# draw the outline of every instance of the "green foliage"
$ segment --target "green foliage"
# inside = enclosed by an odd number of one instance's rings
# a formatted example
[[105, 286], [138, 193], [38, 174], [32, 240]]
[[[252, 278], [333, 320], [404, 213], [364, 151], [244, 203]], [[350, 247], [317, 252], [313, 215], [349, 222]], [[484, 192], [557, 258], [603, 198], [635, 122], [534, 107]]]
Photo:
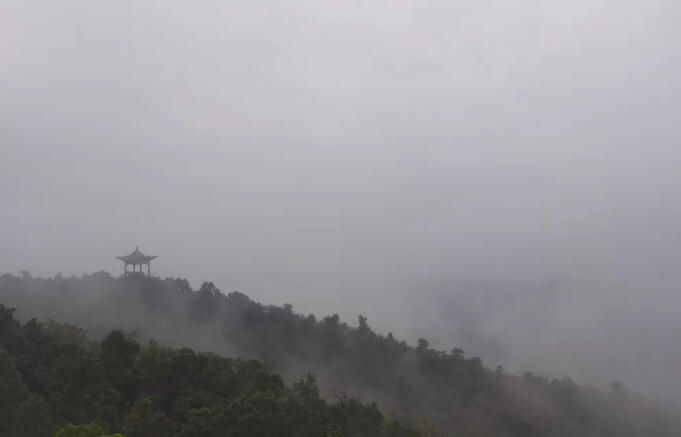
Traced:
[[95, 423], [91, 423], [86, 425], [75, 425], [68, 423], [54, 434], [54, 437], [126, 437], [121, 434], [107, 434], [101, 426]]
[[0, 336], [0, 400], [4, 408], [0, 409], [0, 436], [16, 437], [123, 437], [119, 434], [109, 435], [105, 429], [116, 430], [135, 437], [208, 437], [237, 436], [262, 437], [315, 437], [331, 430], [340, 430], [343, 436], [372, 437], [411, 435], [420, 435], [407, 424], [397, 426], [384, 424], [376, 405], [345, 398], [330, 404], [321, 398], [314, 377], [310, 376], [287, 387], [280, 377], [259, 361], [223, 358], [211, 353], [197, 353], [190, 349], [170, 349], [152, 343], [142, 348], [133, 337], [120, 331], [112, 331], [98, 345], [84, 344], [79, 335], [58, 335], [65, 332], [76, 333], [71, 327], [60, 327], [53, 323], [43, 326], [34, 320], [21, 324], [14, 320], [12, 311], [0, 304]]
[[[0, 405], [3, 405], [0, 409], [0, 435], [8, 433], [11, 429], [9, 425], [14, 421], [20, 408], [29, 396], [29, 392], [23, 381], [21, 376], [14, 366], [13, 360], [10, 356], [4, 349], [0, 349]], [[0, 307], [1, 312], [3, 307]]]
[[[374, 332], [365, 316], [358, 316], [358, 327], [347, 326], [336, 313], [320, 318], [295, 313], [289, 304], [281, 307], [258, 304], [237, 291], [224, 296], [214, 284], [207, 281], [195, 292], [185, 279], [161, 279], [132, 276], [119, 280], [103, 272], [79, 278], [44, 279], [9, 275], [0, 276], [0, 300], [13, 303], [28, 315], [37, 305], [42, 315], [78, 324], [104, 339], [100, 344], [89, 343], [78, 328], [49, 322], [45, 326], [31, 319], [22, 325], [14, 318], [13, 311], [0, 306], [0, 351], [0, 377], [0, 398], [8, 407], [0, 411], [0, 436], [46, 436], [65, 423], [101, 423], [106, 429], [120, 431], [131, 436], [311, 436], [433, 436], [523, 436], [679, 436], [681, 416], [626, 389], [616, 382], [608, 392], [578, 385], [567, 378], [555, 379], [529, 373], [521, 377], [506, 373], [503, 368], [487, 369], [479, 357], [468, 357], [460, 347], [447, 352], [433, 349], [425, 338], [415, 346]], [[152, 342], [141, 348], [135, 337], [115, 330], [124, 318], [129, 326], [168, 344], [194, 344], [203, 350], [227, 351], [238, 356], [256, 357], [261, 361], [230, 359], [186, 349], [169, 349]], [[269, 367], [303, 378], [289, 386]], [[318, 374], [320, 389], [309, 371]]]

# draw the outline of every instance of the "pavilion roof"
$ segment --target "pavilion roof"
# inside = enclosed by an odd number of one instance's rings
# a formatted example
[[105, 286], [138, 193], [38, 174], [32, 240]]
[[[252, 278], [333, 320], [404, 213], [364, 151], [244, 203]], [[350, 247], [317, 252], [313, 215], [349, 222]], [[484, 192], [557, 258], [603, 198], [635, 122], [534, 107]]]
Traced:
[[156, 256], [148, 256], [144, 254], [136, 247], [134, 251], [131, 254], [117, 257], [115, 257], [127, 263], [132, 264], [148, 263], [150, 261], [158, 257]]

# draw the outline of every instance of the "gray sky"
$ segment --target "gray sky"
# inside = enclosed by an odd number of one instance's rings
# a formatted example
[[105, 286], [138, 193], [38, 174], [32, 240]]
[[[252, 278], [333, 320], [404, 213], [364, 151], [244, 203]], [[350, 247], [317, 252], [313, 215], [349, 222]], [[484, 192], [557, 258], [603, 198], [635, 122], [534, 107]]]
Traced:
[[[622, 285], [631, 306], [681, 310], [681, 200], [679, 115], [681, 111], [681, 3], [675, 0], [467, 1], [105, 1], [0, 0], [0, 270], [28, 269], [39, 276], [122, 269], [114, 258], [135, 248], [160, 256], [153, 267], [159, 275], [188, 277], [194, 284], [211, 279], [225, 291], [236, 289], [270, 303], [292, 302], [301, 311], [338, 312], [349, 318], [363, 311], [381, 327], [398, 326], [399, 312], [381, 311], [410, 278], [477, 278], [514, 281], [573, 280]], [[619, 299], [611, 290], [600, 298], [596, 287], [589, 298]]]

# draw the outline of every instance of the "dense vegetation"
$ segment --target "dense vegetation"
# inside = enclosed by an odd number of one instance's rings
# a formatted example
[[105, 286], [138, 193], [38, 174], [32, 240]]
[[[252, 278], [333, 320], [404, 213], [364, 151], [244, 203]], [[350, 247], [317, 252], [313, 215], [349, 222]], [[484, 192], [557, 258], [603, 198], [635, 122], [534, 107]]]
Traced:
[[[369, 435], [380, 435], [387, 426], [374, 404], [363, 405], [353, 398], [376, 403], [391, 416], [429, 421], [444, 436], [677, 436], [681, 430], [681, 421], [668, 408], [631, 393], [617, 383], [608, 391], [577, 385], [568, 378], [552, 379], [528, 373], [522, 376], [506, 375], [501, 368], [487, 369], [479, 357], [467, 358], [460, 348], [449, 352], [433, 350], [424, 338], [414, 347], [392, 337], [375, 334], [361, 315], [358, 327], [350, 327], [333, 314], [320, 319], [295, 313], [290, 306], [267, 306], [254, 302], [238, 291], [224, 295], [211, 283], [205, 283], [195, 292], [185, 280], [147, 278], [137, 275], [122, 280], [100, 273], [79, 278], [36, 279], [27, 274], [0, 276], [0, 300], [18, 308], [21, 315], [77, 323], [96, 336], [104, 336], [111, 328], [135, 329], [140, 337], [154, 338], [164, 345], [187, 346], [228, 355], [258, 358], [284, 375], [293, 384], [290, 390], [261, 364], [252, 361], [226, 360], [211, 354], [196, 354], [185, 349], [172, 351], [153, 344], [116, 363], [115, 369], [131, 368], [147, 378], [135, 379], [135, 388], [126, 388], [128, 373], [112, 374], [114, 387], [118, 394], [118, 416], [109, 419], [98, 412], [67, 419], [85, 424], [92, 417], [102, 417], [114, 426], [106, 430], [126, 432], [131, 436], [146, 435], [127, 420], [149, 410], [180, 427], [193, 426], [189, 418], [224, 421], [225, 426], [237, 426], [225, 418], [234, 416], [234, 404], [264, 391], [282, 407], [270, 419], [279, 424], [267, 432], [283, 432], [300, 424], [297, 414], [307, 408], [306, 391], [318, 406], [320, 418], [315, 430], [303, 435], [362, 435], [342, 427], [357, 421], [344, 408], [374, 417]], [[175, 402], [157, 400], [171, 395], [157, 377], [171, 370], [152, 367], [161, 362], [181, 366], [184, 381], [172, 380], [197, 396], [171, 393], [183, 402], [183, 416], [177, 412]], [[229, 363], [231, 370], [245, 376], [227, 392], [221, 392], [219, 378], [214, 377], [218, 363]], [[134, 344], [119, 332], [106, 337], [99, 352], [82, 342], [80, 349], [91, 360], [101, 360], [106, 371], [106, 344], [115, 334], [119, 345]], [[77, 370], [80, 362], [57, 360], [58, 354], [43, 358], [42, 348], [36, 349], [37, 359], [45, 359], [38, 367], [42, 369], [49, 364]], [[17, 361], [12, 378], [24, 381], [31, 391], [32, 377]], [[334, 400], [330, 405], [321, 400], [312, 380], [304, 377], [308, 372], [317, 375], [322, 398]], [[21, 330], [38, 330], [39, 324], [29, 321]], [[259, 375], [267, 375], [268, 386], [259, 387]], [[98, 397], [111, 392], [99, 388]], [[46, 403], [46, 393], [36, 390]], [[389, 432], [408, 432], [401, 428]]]
[[104, 429], [121, 431], [134, 437], [291, 436], [396, 436], [424, 436], [394, 419], [386, 420], [373, 402], [365, 406], [355, 399], [340, 396], [332, 405], [320, 398], [314, 377], [309, 376], [287, 388], [280, 377], [259, 361], [223, 358], [211, 353], [196, 353], [190, 349], [169, 349], [153, 343], [142, 347], [131, 337], [119, 331], [112, 331], [98, 344], [89, 342], [77, 328], [53, 323], [43, 325], [32, 319], [23, 325], [14, 319], [12, 311], [0, 304], [0, 435], [26, 437], [56, 437], [104, 436]]

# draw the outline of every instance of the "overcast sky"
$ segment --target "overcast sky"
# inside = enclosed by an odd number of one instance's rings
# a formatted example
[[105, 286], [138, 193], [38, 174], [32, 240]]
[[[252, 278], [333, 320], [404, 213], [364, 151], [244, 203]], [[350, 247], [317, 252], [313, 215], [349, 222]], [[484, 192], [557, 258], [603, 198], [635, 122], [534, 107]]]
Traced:
[[496, 1], [492, 0], [114, 1], [0, 1], [0, 271], [27, 269], [35, 275], [74, 274], [104, 270], [119, 273], [123, 268], [115, 258], [137, 247], [159, 257], [152, 266], [158, 275], [188, 277], [194, 285], [212, 279], [224, 292], [236, 289], [270, 303], [290, 302], [303, 311], [360, 313], [365, 299], [375, 307], [407, 278], [474, 278], [529, 281], [564, 278], [626, 284], [635, 294], [677, 301], [681, 279], [681, 74], [681, 1], [665, 0]]

